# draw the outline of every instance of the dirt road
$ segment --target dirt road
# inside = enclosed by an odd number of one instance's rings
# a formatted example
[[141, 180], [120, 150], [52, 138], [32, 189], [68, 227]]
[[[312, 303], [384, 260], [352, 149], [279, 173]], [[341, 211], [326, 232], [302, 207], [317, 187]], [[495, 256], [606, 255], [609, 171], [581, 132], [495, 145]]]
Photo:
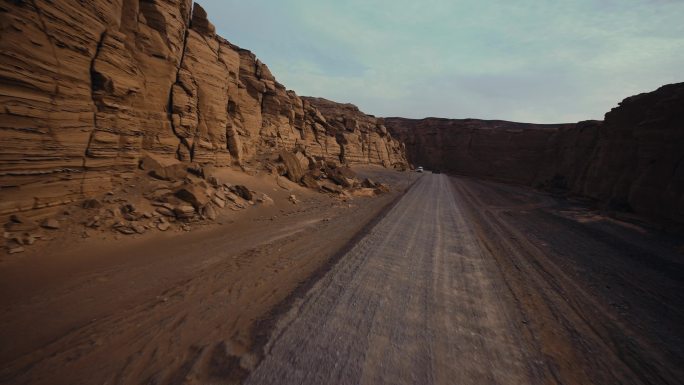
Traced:
[[307, 384], [684, 384], [684, 270], [681, 238], [662, 235], [634, 222], [626, 223], [601, 216], [579, 204], [525, 188], [425, 173], [402, 198], [401, 193], [419, 175], [372, 168], [360, 172], [393, 185], [393, 192], [376, 198], [359, 198], [346, 202], [302, 190], [297, 192], [303, 202], [248, 210], [243, 217], [227, 217], [206, 229], [148, 239], [88, 242], [63, 250], [50, 250], [0, 262], [0, 384], [17, 384]]
[[655, 234], [638, 226], [603, 218], [568, 201], [558, 200], [532, 190], [441, 175], [424, 175], [399, 203], [304, 296], [280, 322], [266, 348], [265, 358], [245, 381], [249, 384], [676, 384], [684, 383], [684, 258], [676, 250], [681, 239]]
[[[352, 240], [407, 188], [414, 175], [370, 168], [359, 172], [391, 185], [392, 192], [373, 198], [356, 198], [346, 201], [304, 189], [276, 192], [277, 184], [259, 186], [256, 179], [248, 183], [268, 192], [276, 200], [274, 205], [227, 213], [211, 225], [194, 224], [191, 232], [161, 233], [148, 238], [111, 240], [91, 239], [73, 245], [55, 240], [51, 247], [40, 249], [36, 246], [33, 253], [0, 261], [0, 384], [92, 385], [97, 384], [237, 384], [259, 360], [262, 342], [280, 312], [286, 310], [290, 301], [328, 268]], [[286, 196], [297, 193], [300, 203], [292, 204]]]

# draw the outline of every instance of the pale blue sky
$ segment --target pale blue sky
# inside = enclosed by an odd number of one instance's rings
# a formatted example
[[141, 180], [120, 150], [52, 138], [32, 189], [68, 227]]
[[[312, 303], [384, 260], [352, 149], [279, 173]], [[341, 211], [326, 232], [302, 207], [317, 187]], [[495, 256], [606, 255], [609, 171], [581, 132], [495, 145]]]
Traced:
[[599, 119], [622, 99], [633, 94], [650, 91], [664, 84], [684, 81], [684, 0], [319, 0], [198, 0], [206, 9], [219, 34], [235, 44], [250, 50], [268, 65], [278, 80], [301, 95], [320, 96], [337, 101], [354, 103], [366, 112], [379, 116], [472, 118], [499, 119], [544, 123]]

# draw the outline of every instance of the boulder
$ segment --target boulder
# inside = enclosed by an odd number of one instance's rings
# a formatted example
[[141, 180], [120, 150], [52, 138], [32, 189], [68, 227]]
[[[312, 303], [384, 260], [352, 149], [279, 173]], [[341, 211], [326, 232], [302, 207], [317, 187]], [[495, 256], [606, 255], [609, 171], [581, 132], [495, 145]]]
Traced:
[[329, 182], [325, 182], [321, 184], [321, 190], [325, 192], [331, 193], [338, 194], [342, 193], [344, 191], [339, 186]]
[[375, 188], [377, 185], [374, 181], [369, 178], [364, 178], [364, 179], [361, 184], [362, 184], [363, 187], [368, 188]]
[[145, 195], [146, 198], [150, 200], [162, 200], [167, 196], [171, 194], [173, 194], [173, 192], [169, 187], [165, 186], [156, 186], [158, 187], [154, 187], [151, 191], [146, 194]]
[[301, 184], [308, 188], [318, 190], [320, 186], [316, 179], [315, 179], [311, 173], [308, 173], [303, 176], [301, 180]]
[[181, 163], [171, 165], [152, 170], [150, 173], [150, 175], [158, 179], [169, 181], [177, 181], [185, 179], [189, 174], [187, 166]]
[[226, 199], [225, 192], [223, 188], [218, 188], [214, 193], [214, 197], [216, 197], [220, 199], [225, 201]]
[[211, 220], [215, 220], [218, 216], [218, 212], [212, 204], [208, 204], [202, 208], [202, 216], [207, 219]]
[[181, 180], [188, 174], [188, 166], [182, 163], [177, 159], [167, 156], [165, 157], [157, 154], [145, 153], [141, 158], [139, 162], [139, 168], [147, 172], [149, 175], [158, 179], [169, 181]]
[[31, 219], [20, 214], [15, 214], [10, 216], [10, 221], [5, 224], [5, 229], [12, 232], [25, 231], [30, 231], [34, 230], [38, 228], [38, 224]]
[[174, 217], [176, 216], [173, 210], [166, 207], [158, 207], [154, 210], [160, 214], [167, 217]]
[[96, 199], [87, 199], [83, 201], [82, 206], [85, 209], [94, 209], [101, 208], [102, 206], [102, 204]]
[[138, 223], [134, 223], [130, 226], [136, 233], [141, 234], [143, 234], [146, 230], [146, 228], [142, 225]]
[[283, 150], [280, 154], [280, 159], [284, 164], [287, 176], [291, 181], [298, 183], [304, 175], [305, 171], [296, 155], [292, 153]]
[[223, 199], [215, 195], [216, 196], [212, 197], [212, 203], [216, 205], [216, 206], [220, 208], [224, 208], [226, 204], [226, 203], [225, 199]]
[[131, 227], [130, 225], [122, 223], [118, 223], [113, 226], [114, 229], [120, 233], [127, 235], [135, 234], [136, 230]]
[[34, 234], [28, 233], [24, 233], [19, 239], [19, 243], [23, 244], [24, 245], [33, 245], [38, 238], [38, 236]]
[[196, 211], [194, 207], [190, 205], [179, 205], [174, 208], [174, 210], [175, 216], [179, 219], [186, 220], [184, 219], [189, 219], [195, 216]]
[[136, 212], [137, 211], [136, 206], [130, 203], [124, 203], [120, 208], [121, 213], [124, 214], [131, 214]]
[[205, 189], [192, 185], [186, 185], [175, 191], [174, 195], [178, 198], [193, 205], [198, 210], [208, 204], [210, 200], [209, 196], [207, 196]]
[[220, 180], [215, 176], [210, 176], [206, 178], [208, 179], [206, 180], [210, 183], [209, 184], [213, 186], [213, 187], [217, 187], [221, 186]]
[[385, 184], [379, 183], [378, 183], [375, 189], [376, 194], [385, 193], [389, 192], [390, 190], [389, 186]]
[[274, 200], [264, 193], [263, 193], [257, 198], [257, 202], [263, 204], [261, 205], [269, 206], [273, 204], [274, 204]]
[[350, 168], [345, 166], [341, 166], [336, 168], [336, 173], [337, 173], [349, 179], [355, 179], [356, 177], [356, 173]]
[[323, 176], [323, 172], [319, 169], [321, 168], [315, 168], [311, 170], [307, 173], [310, 175], [316, 180], [321, 179]]
[[254, 198], [252, 193], [246, 186], [242, 185], [236, 185], [231, 187], [231, 191], [232, 191], [240, 197], [248, 201], [250, 201]]
[[142, 170], [150, 172], [154, 170], [163, 168], [164, 166], [163, 161], [157, 156], [152, 154], [146, 153], [140, 158], [139, 162], [138, 167]]
[[329, 179], [337, 184], [347, 188], [353, 186], [353, 180], [345, 176], [345, 172], [342, 171], [342, 167], [333, 169], [329, 169], [327, 173]]
[[53, 218], [52, 218], [44, 220], [41, 224], [41, 228], [42, 227], [46, 229], [55, 230], [60, 228], [60, 224], [59, 221]]
[[372, 197], [376, 195], [376, 190], [378, 189], [370, 188], [359, 188], [361, 189], [356, 189], [352, 190], [351, 195], [357, 197]]
[[7, 245], [7, 250], [8, 254], [10, 254], [21, 253], [25, 251], [25, 248], [22, 246], [16, 243], [11, 243]]
[[100, 218], [99, 216], [95, 216], [93, 217], [87, 221], [86, 220], [85, 226], [91, 228], [99, 228], [101, 225]]
[[229, 192], [225, 194], [226, 198], [232, 202], [235, 202], [242, 201], [242, 198], [241, 198], [237, 195], [231, 192]]
[[310, 162], [306, 155], [299, 151], [297, 151], [294, 155], [296, 156], [295, 157], [299, 163], [303, 171], [309, 170], [310, 166]]

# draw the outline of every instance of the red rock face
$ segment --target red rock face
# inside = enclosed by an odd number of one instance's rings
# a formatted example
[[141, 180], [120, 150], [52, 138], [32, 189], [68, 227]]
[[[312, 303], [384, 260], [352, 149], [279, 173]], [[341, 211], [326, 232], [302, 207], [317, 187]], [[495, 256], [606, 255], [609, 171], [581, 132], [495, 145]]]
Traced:
[[541, 170], [541, 166], [547, 155], [547, 149], [555, 144], [555, 139], [566, 131], [574, 128], [574, 124], [540, 125], [502, 121], [490, 121], [470, 119], [460, 120], [429, 118], [421, 120], [415, 120], [399, 118], [386, 118], [385, 123], [392, 133], [405, 143], [409, 160], [416, 166], [422, 166], [429, 170], [441, 169], [464, 175], [483, 177], [514, 183], [533, 184]]
[[579, 193], [605, 201], [617, 207], [626, 207], [640, 213], [646, 213], [684, 223], [684, 82], [664, 86], [655, 91], [630, 97], [624, 100], [615, 108], [606, 114], [603, 127], [599, 132], [596, 145], [586, 171], [586, 178], [575, 185], [573, 189]]
[[[67, 203], [107, 189], [127, 176], [145, 152], [186, 161], [226, 166], [253, 162], [270, 153], [298, 148], [309, 156], [329, 160], [385, 164], [394, 162], [380, 156], [344, 157], [345, 147], [350, 145], [349, 154], [364, 146], [363, 138], [343, 137], [315, 108], [277, 82], [267, 67], [250, 52], [235, 46], [217, 35], [204, 10], [189, 0], [141, 0], [87, 1], [66, 0], [57, 2], [0, 1], [0, 106], [0, 187], [0, 214]], [[379, 132], [367, 134], [386, 147], [397, 148], [399, 144]]]
[[405, 168], [407, 164], [403, 143], [393, 139], [384, 124], [384, 120], [361, 112], [356, 105], [338, 103], [322, 98], [304, 97], [304, 100], [321, 112], [325, 119], [335, 131], [339, 142], [345, 143], [342, 156], [345, 161], [352, 164], [381, 164], [386, 167]]
[[588, 121], [575, 124], [541, 125], [500, 121], [432, 119], [417, 120], [398, 118], [386, 118], [385, 123], [393, 135], [405, 143], [408, 158], [411, 163], [433, 169], [437, 168], [463, 175], [467, 175], [548, 188], [559, 188], [603, 201], [610, 208], [632, 210], [641, 214], [684, 223], [684, 83], [663, 86], [656, 91], [627, 98], [617, 107], [606, 114], [604, 122]]

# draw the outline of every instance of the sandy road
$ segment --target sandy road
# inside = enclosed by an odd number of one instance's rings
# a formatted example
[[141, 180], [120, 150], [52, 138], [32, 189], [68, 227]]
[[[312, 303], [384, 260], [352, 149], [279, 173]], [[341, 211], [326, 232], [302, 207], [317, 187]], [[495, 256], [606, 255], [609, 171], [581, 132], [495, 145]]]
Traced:
[[285, 198], [291, 191], [284, 191], [274, 205], [258, 207], [235, 214], [228, 212], [215, 223], [191, 232], [159, 234], [150, 238], [84, 242], [66, 250], [50, 249], [36, 250], [35, 254], [0, 263], [0, 384], [63, 385], [120, 384], [238, 384], [259, 359], [263, 340], [280, 313], [287, 310], [291, 298], [295, 298], [328, 269], [345, 249], [382, 211], [402, 194], [415, 175], [371, 168], [358, 171], [392, 185], [392, 192], [373, 198], [357, 198], [345, 202], [303, 189], [295, 191], [301, 201], [295, 206]]
[[298, 205], [257, 209], [249, 216], [202, 231], [118, 245], [84, 244], [79, 252], [46, 253], [0, 265], [0, 384], [236, 384], [242, 382], [256, 384], [684, 384], [684, 268], [682, 253], [684, 240], [597, 215], [580, 204], [524, 188], [463, 178], [426, 174], [389, 210], [385, 210], [418, 175], [375, 169], [365, 170], [363, 175], [392, 184], [394, 192], [376, 198], [337, 203], [315, 193]]
[[426, 174], [385, 217], [318, 282], [281, 321], [266, 347], [265, 357], [245, 382], [249, 384], [634, 384], [675, 384], [683, 382], [684, 268], [681, 255], [674, 252], [678, 240], [598, 217], [568, 202], [559, 201], [530, 190], [491, 183]]

